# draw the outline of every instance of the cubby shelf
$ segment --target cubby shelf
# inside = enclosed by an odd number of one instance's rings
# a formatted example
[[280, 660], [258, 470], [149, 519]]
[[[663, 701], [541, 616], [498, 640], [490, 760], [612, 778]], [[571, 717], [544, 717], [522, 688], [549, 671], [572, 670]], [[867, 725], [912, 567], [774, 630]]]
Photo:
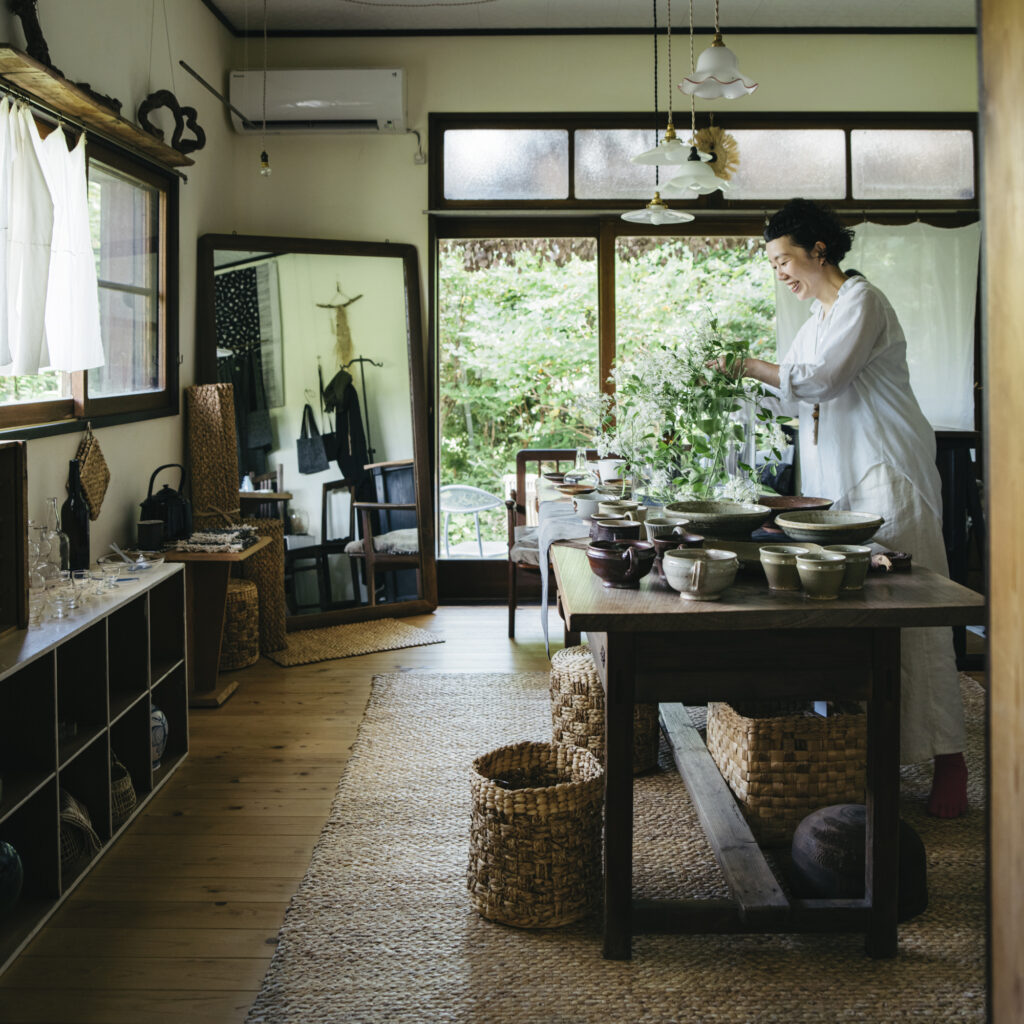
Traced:
[[[139, 585], [115, 591], [64, 619], [0, 637], [0, 839], [15, 847], [23, 864], [24, 882], [17, 904], [0, 918], [0, 973], [4, 970], [184, 759], [188, 751], [188, 704], [185, 669], [185, 599], [183, 566], [177, 563], [149, 569]], [[98, 853], [85, 852], [61, 863], [60, 789], [85, 806], [101, 843]], [[128, 818], [115, 824], [111, 788], [111, 762], [114, 757], [129, 771], [138, 802]], [[158, 767], [152, 764], [150, 704], [158, 705], [168, 718], [168, 744]]]

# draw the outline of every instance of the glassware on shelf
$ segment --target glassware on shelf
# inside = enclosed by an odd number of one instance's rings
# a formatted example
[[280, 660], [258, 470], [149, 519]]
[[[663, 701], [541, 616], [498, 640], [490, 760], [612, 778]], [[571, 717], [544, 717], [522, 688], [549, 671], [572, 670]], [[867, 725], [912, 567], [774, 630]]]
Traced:
[[56, 497], [50, 497], [45, 500], [39, 545], [41, 564], [45, 561], [43, 572], [47, 579], [53, 579], [63, 570], [70, 570], [70, 552], [68, 536], [61, 531]]
[[307, 513], [300, 509], [291, 509], [289, 512], [289, 525], [291, 534], [307, 534], [309, 531], [309, 518]]

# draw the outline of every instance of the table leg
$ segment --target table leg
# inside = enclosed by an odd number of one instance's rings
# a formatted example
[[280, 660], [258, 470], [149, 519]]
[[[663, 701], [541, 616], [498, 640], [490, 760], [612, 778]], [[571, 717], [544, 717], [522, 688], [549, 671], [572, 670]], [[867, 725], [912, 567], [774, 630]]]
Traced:
[[897, 925], [898, 901], [899, 825], [900, 651], [899, 629], [874, 631], [872, 658], [872, 699], [868, 702], [867, 739], [865, 894], [871, 905], [865, 950], [872, 958], [896, 957], [898, 944]]
[[606, 754], [605, 773], [604, 900], [604, 931], [603, 954], [606, 959], [631, 959], [632, 915], [633, 772], [634, 639], [633, 634], [607, 634], [607, 673], [605, 721]]
[[237, 680], [218, 686], [219, 663], [230, 566], [228, 562], [205, 562], [191, 561], [186, 563], [187, 618], [186, 623], [188, 653], [189, 657], [187, 675], [189, 703], [193, 707], [215, 707], [221, 705], [237, 688]]

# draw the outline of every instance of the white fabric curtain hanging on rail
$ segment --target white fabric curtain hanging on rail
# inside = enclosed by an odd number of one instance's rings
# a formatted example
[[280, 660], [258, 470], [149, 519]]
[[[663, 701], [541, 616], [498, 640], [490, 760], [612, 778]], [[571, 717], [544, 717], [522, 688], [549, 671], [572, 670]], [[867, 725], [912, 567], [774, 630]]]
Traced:
[[[886, 294], [901, 322], [907, 341], [907, 355], [913, 391], [928, 421], [937, 429], [974, 430], [974, 341], [980, 242], [980, 223], [954, 228], [941, 228], [919, 222], [898, 226], [865, 222], [855, 226], [854, 245], [842, 264], [843, 269], [856, 269]], [[776, 282], [778, 358], [782, 357], [809, 311], [810, 304], [796, 299]]]
[[47, 369], [74, 372], [102, 366], [105, 360], [100, 334], [97, 280], [89, 224], [84, 135], [70, 152], [62, 130], [56, 128], [45, 141], [40, 138], [31, 109], [4, 98], [0, 102], [0, 375], [31, 375]]

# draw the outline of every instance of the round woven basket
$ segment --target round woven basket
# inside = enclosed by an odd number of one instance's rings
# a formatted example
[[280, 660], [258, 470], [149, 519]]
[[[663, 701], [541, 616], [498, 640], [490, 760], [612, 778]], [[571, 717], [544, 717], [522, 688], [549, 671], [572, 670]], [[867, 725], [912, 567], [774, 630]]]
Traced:
[[137, 797], [129, 771], [111, 751], [111, 794], [112, 826], [115, 830], [129, 818], [137, 803]]
[[525, 742], [503, 747], [475, 759], [471, 778], [472, 810], [467, 884], [472, 905], [484, 918], [523, 928], [553, 928], [577, 920], [589, 911], [600, 891], [603, 769], [593, 753], [579, 748], [534, 742]]
[[269, 536], [272, 542], [243, 562], [244, 577], [256, 583], [259, 594], [259, 646], [262, 653], [282, 650], [287, 646], [286, 633], [286, 609], [284, 575], [284, 524], [281, 519], [267, 518], [247, 518], [239, 520], [243, 524], [253, 526], [261, 537]]
[[259, 602], [257, 586], [253, 581], [233, 578], [228, 583], [223, 634], [219, 666], [221, 671], [232, 671], [250, 666], [258, 660], [260, 655], [259, 640]]
[[[589, 646], [585, 644], [559, 650], [551, 657], [550, 700], [552, 723], [552, 742], [561, 745], [572, 745], [591, 750], [603, 765], [605, 749], [605, 695]], [[657, 766], [660, 730], [657, 704], [635, 704], [634, 709], [634, 744], [633, 767], [634, 774], [649, 770]]]

